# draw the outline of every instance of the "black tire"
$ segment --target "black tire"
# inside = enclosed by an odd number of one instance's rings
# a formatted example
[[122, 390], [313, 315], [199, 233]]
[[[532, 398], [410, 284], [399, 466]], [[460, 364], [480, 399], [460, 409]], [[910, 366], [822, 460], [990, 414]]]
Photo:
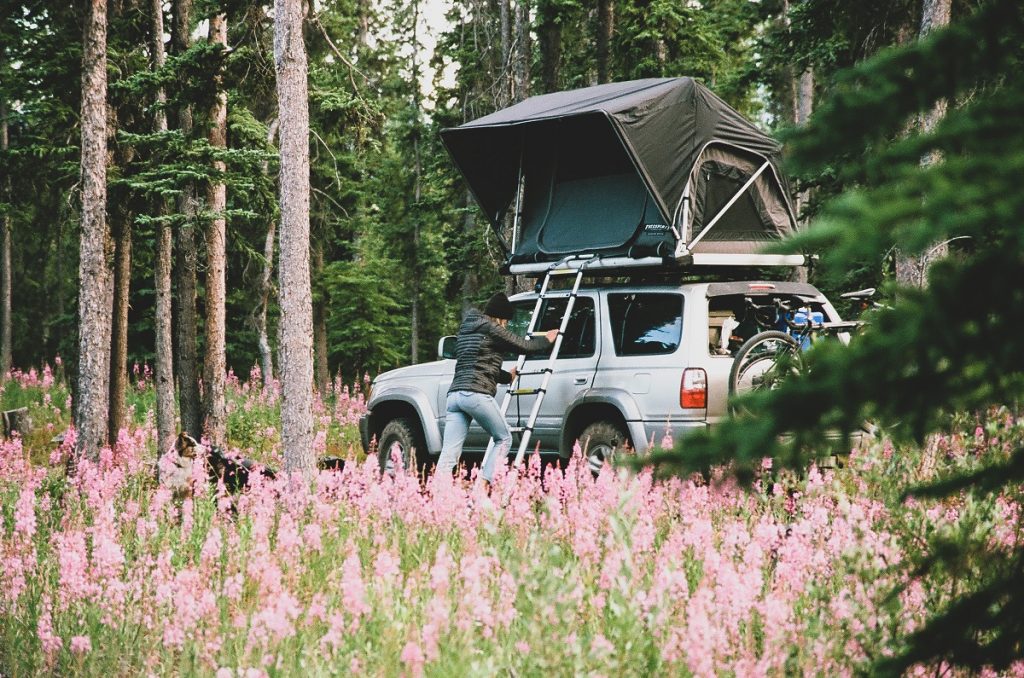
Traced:
[[606, 462], [613, 461], [616, 456], [627, 449], [632, 449], [632, 443], [628, 435], [620, 424], [607, 421], [596, 421], [587, 426], [578, 437], [580, 445], [587, 459], [590, 469], [596, 477]]
[[737, 352], [730, 371], [729, 380], [729, 393], [730, 397], [753, 390], [768, 389], [774, 388], [786, 375], [784, 366], [787, 360], [796, 355], [799, 345], [793, 337], [781, 331], [770, 330], [756, 334], [745, 342]]
[[392, 447], [396, 446], [397, 458], [406, 471], [413, 469], [419, 470], [424, 467], [428, 456], [425, 444], [417, 422], [408, 418], [401, 417], [390, 420], [383, 428], [380, 435], [377, 449], [378, 459], [382, 473], [395, 474], [394, 459], [391, 453]]

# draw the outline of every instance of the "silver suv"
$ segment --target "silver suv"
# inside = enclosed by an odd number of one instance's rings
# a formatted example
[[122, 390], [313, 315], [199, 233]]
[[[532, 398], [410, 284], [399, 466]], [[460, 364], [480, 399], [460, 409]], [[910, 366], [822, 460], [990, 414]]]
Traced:
[[[748, 301], [786, 298], [823, 313], [828, 322], [840, 319], [830, 302], [812, 285], [793, 282], [742, 281], [671, 284], [636, 283], [583, 286], [580, 290], [535, 428], [531, 448], [539, 442], [541, 453], [568, 457], [578, 440], [595, 470], [618, 449], [630, 448], [641, 454], [668, 436], [676, 441], [689, 430], [714, 424], [727, 413], [728, 379], [736, 348], [762, 326]], [[439, 342], [440, 360], [384, 372], [374, 380], [368, 404], [370, 410], [360, 421], [361, 442], [368, 453], [375, 440], [383, 462], [397, 450], [406, 466], [415, 458], [422, 468], [441, 452], [446, 397], [455, 367], [450, 336]], [[521, 294], [511, 298], [517, 309], [509, 328], [525, 333], [537, 294]], [[558, 327], [565, 309], [566, 298], [545, 299], [536, 330]], [[525, 425], [537, 395], [513, 397], [507, 415], [510, 427]], [[475, 423], [470, 429], [463, 451], [482, 453], [488, 445], [488, 435]], [[521, 389], [539, 385], [540, 376], [522, 377]], [[511, 369], [517, 356], [509, 355], [503, 368]], [[501, 402], [507, 387], [500, 385], [496, 398]], [[546, 354], [528, 360], [547, 360]]]

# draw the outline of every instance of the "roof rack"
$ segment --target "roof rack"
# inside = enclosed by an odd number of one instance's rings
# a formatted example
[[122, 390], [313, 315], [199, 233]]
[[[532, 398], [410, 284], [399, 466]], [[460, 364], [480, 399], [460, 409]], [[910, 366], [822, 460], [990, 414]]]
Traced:
[[592, 254], [583, 254], [567, 257], [557, 262], [538, 262], [510, 264], [506, 272], [513, 275], [542, 276], [554, 268], [583, 269], [590, 273], [606, 275], [613, 271], [624, 273], [638, 269], [637, 273], [642, 273], [646, 270], [659, 269], [683, 273], [692, 272], [696, 269], [782, 267], [798, 267], [808, 265], [809, 259], [806, 255], [768, 254], [693, 253], [679, 259], [667, 257], [651, 257], [635, 258], [619, 256], [602, 257]]

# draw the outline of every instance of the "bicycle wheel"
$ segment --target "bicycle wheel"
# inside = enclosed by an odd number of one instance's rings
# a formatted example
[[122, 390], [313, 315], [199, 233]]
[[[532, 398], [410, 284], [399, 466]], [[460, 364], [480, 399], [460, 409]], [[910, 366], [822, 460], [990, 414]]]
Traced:
[[792, 370], [799, 345], [793, 337], [783, 332], [775, 330], [769, 330], [754, 335], [742, 345], [735, 356], [729, 377], [729, 393], [730, 397], [753, 390], [770, 389], [775, 388]]

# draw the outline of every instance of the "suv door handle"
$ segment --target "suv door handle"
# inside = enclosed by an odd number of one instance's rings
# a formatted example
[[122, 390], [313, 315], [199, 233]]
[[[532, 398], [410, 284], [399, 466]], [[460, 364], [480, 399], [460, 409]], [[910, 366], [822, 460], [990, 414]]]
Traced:
[[587, 384], [588, 380], [588, 378], [584, 377], [578, 377], [574, 378], [574, 385], [583, 385]]

